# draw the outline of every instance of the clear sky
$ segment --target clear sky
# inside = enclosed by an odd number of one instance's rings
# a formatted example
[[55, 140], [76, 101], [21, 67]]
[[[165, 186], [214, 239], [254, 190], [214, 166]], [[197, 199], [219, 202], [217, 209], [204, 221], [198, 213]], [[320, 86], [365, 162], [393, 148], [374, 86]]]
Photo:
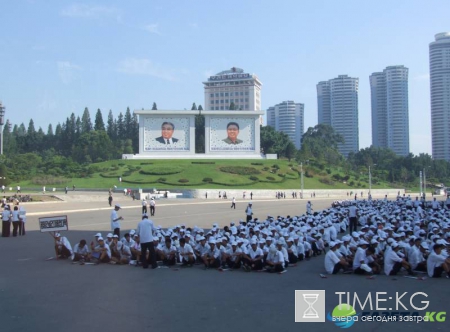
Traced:
[[263, 109], [285, 100], [305, 103], [305, 128], [317, 125], [317, 106], [316, 83], [344, 74], [360, 78], [359, 108], [360, 149], [371, 145], [371, 120], [369, 75], [391, 65], [404, 65], [409, 68], [410, 148], [413, 153], [431, 153], [428, 46], [436, 33], [450, 31], [450, 4], [448, 0], [401, 0], [395, 1], [313, 0], [238, 0], [216, 1], [207, 0], [111, 1], [2, 0], [0, 8], [0, 99], [6, 107], [6, 116], [13, 124], [28, 123], [30, 118], [46, 132], [49, 123], [63, 122], [73, 112], [79, 116], [87, 106], [93, 119], [98, 107], [102, 110], [105, 119], [110, 108], [115, 116], [129, 108], [133, 109], [150, 108], [154, 100], [160, 109], [190, 109], [192, 103], [204, 104], [203, 82], [209, 76], [235, 66], [257, 75], [263, 83], [261, 98]]

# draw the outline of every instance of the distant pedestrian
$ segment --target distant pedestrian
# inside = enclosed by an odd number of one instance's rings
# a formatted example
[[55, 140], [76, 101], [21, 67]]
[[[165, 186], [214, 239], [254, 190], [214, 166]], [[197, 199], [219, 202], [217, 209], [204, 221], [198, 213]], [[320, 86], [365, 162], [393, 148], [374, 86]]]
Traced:
[[76, 188], [74, 184], [72, 188], [73, 190], [74, 191], [75, 191], [75, 187]]
[[10, 232], [12, 215], [9, 205], [6, 205], [3, 212], [1, 213], [2, 221], [2, 237], [8, 237], [10, 236]]
[[110, 208], [112, 205], [113, 198], [112, 195], [109, 195], [108, 200]]
[[116, 204], [113, 211], [111, 213], [111, 218], [110, 216], [111, 222], [111, 228], [113, 232], [113, 234], [118, 235], [120, 239], [120, 220], [124, 220], [124, 218], [118, 215], [118, 212], [121, 208], [119, 204]]
[[147, 213], [147, 202], [144, 197], [142, 200], [142, 214]]
[[2, 185], [1, 189], [2, 187], [2, 193], [5, 193], [5, 185]]
[[46, 188], [44, 185], [42, 190], [43, 192], [44, 195], [46, 192]]
[[245, 211], [246, 215], [246, 219], [247, 223], [252, 220], [252, 214], [253, 216], [252, 207], [252, 203], [248, 203], [248, 205]]
[[66, 185], [65, 190], [65, 194], [69, 193], [68, 192], [68, 187]]
[[251, 201], [253, 197], [253, 193], [251, 191], [250, 195]]
[[219, 191], [219, 195], [218, 193], [219, 199], [223, 196], [221, 196], [221, 191]]
[[232, 208], [236, 209], [236, 201], [234, 196], [232, 199], [231, 209]]
[[150, 201], [150, 212], [151, 216], [154, 216], [155, 215], [156, 203], [153, 197], [152, 197]]
[[17, 193], [21, 193], [21, 188], [19, 184], [17, 187]]
[[209, 198], [208, 197], [208, 193], [206, 191], [205, 193], [205, 199]]

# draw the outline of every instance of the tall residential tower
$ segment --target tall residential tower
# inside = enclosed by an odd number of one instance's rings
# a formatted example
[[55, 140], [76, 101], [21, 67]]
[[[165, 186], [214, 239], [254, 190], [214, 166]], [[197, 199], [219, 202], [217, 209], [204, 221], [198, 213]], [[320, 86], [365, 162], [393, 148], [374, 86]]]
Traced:
[[392, 150], [397, 154], [401, 156], [406, 156], [410, 153], [409, 144], [409, 119], [408, 96], [408, 68], [401, 66], [389, 66], [381, 72], [374, 73], [370, 76], [372, 119], [372, 145], [376, 147], [388, 148]]
[[304, 132], [304, 104], [296, 103], [293, 101], [285, 101], [281, 103], [267, 109], [267, 125], [273, 127], [275, 130], [283, 132], [288, 135], [290, 139], [297, 149], [301, 149], [301, 139]]
[[359, 148], [358, 105], [358, 89], [359, 79], [349, 77], [346, 75], [339, 75], [338, 77], [324, 82], [317, 83], [318, 107], [318, 120], [319, 124], [327, 124], [332, 126], [336, 132], [342, 135], [345, 141], [344, 143], [338, 145], [339, 152], [347, 157], [350, 152], [357, 152]]
[[440, 33], [435, 35], [435, 41], [429, 44], [430, 72], [431, 108], [432, 144], [432, 155], [434, 159], [442, 159], [450, 161], [450, 32]]

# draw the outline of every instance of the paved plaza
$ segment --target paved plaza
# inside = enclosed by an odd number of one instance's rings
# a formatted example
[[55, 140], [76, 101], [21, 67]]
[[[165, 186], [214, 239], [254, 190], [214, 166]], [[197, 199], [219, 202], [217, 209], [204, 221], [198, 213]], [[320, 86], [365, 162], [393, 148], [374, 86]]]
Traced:
[[[317, 323], [295, 323], [294, 290], [326, 290], [326, 312], [330, 312], [337, 304], [335, 292], [355, 292], [365, 297], [368, 292], [406, 292], [410, 294], [421, 291], [427, 294], [430, 305], [427, 311], [449, 311], [450, 280], [442, 279], [421, 281], [399, 277], [394, 278], [381, 275], [373, 279], [355, 275], [338, 275], [322, 278], [318, 275], [324, 272], [324, 257], [320, 256], [300, 263], [281, 275], [255, 272], [203, 270], [201, 265], [188, 269], [174, 268], [147, 270], [130, 266], [90, 265], [81, 266], [67, 261], [45, 260], [54, 255], [53, 240], [49, 234], [38, 232], [38, 217], [68, 215], [70, 231], [62, 233], [74, 245], [84, 238], [90, 243], [96, 231], [106, 235], [110, 230], [110, 208], [106, 200], [91, 202], [80, 199], [61, 202], [27, 204], [27, 234], [23, 237], [0, 238], [0, 331], [75, 331], [257, 331], [339, 331], [333, 322]], [[244, 210], [247, 202], [237, 202], [236, 210], [230, 208], [230, 202], [222, 200], [174, 200], [158, 200], [154, 224], [168, 227], [183, 223], [189, 227], [198, 226], [208, 229], [215, 221], [222, 227], [245, 217]], [[253, 200], [255, 216], [259, 218], [304, 214], [307, 200], [286, 199]], [[378, 323], [357, 322], [350, 329], [357, 331], [418, 331], [449, 330], [449, 323]], [[123, 209], [118, 213], [124, 217], [121, 234], [136, 227], [141, 215], [141, 203], [115, 193], [113, 203], [120, 203]], [[314, 199], [313, 208], [317, 210], [329, 207], [332, 201], [327, 199]]]

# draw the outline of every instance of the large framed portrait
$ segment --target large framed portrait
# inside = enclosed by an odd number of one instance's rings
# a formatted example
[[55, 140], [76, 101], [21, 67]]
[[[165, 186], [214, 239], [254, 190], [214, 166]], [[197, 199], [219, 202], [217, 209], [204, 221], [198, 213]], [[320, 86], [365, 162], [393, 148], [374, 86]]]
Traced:
[[151, 117], [147, 116], [144, 119], [143, 127], [144, 125], [144, 143], [143, 152], [170, 152], [190, 151], [190, 117]]
[[255, 151], [255, 121], [254, 117], [211, 117], [210, 122], [210, 151], [218, 151], [216, 152], [225, 151]]

